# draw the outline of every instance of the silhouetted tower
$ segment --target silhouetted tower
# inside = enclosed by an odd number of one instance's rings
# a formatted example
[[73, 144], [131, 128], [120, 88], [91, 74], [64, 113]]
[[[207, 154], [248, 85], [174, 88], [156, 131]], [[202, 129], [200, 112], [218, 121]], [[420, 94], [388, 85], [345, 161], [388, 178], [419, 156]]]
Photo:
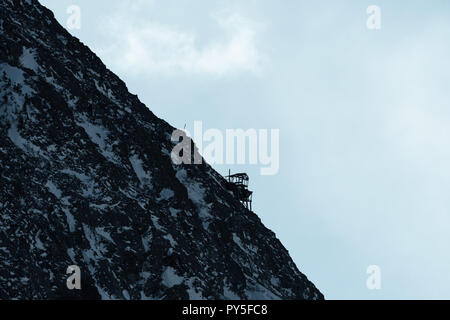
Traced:
[[228, 176], [226, 177], [228, 182], [228, 189], [233, 192], [236, 198], [243, 203], [246, 208], [252, 211], [252, 199], [253, 191], [248, 190], [249, 180], [249, 176], [245, 173], [239, 173], [231, 175], [231, 169]]

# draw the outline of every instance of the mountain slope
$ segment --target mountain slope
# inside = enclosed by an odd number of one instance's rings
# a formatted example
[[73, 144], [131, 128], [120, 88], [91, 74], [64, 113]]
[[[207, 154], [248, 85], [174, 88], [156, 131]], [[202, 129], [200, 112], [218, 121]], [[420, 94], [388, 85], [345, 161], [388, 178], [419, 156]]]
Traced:
[[[208, 165], [174, 165], [170, 153], [175, 144], [170, 139], [174, 128], [156, 116], [133, 95], [129, 93], [124, 83], [104, 66], [100, 59], [56, 22], [52, 13], [34, 0], [2, 0], [0, 7], [0, 299], [57, 299], [61, 298], [112, 299], [323, 299], [322, 295], [295, 266], [287, 251], [271, 231], [265, 228], [257, 216], [243, 207], [225, 188], [225, 180]], [[82, 270], [82, 290], [68, 290], [66, 286], [66, 268], [77, 264]]]

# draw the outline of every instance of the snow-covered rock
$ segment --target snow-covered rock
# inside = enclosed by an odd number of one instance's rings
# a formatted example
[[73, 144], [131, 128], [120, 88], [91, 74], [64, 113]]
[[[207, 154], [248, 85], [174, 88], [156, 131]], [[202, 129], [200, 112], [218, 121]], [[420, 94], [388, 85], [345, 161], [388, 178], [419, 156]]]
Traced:
[[[40, 299], [75, 298], [92, 299], [320, 299], [324, 297], [299, 270], [275, 235], [263, 225], [257, 215], [244, 208], [225, 188], [225, 180], [207, 164], [186, 166], [173, 164], [170, 153], [174, 145], [170, 138], [174, 128], [156, 116], [132, 94], [118, 77], [107, 69], [98, 57], [57, 23], [52, 13], [34, 0], [2, 0], [0, 6], [0, 299]], [[82, 290], [68, 290], [66, 286], [66, 269], [73, 264], [79, 266], [82, 272]]]

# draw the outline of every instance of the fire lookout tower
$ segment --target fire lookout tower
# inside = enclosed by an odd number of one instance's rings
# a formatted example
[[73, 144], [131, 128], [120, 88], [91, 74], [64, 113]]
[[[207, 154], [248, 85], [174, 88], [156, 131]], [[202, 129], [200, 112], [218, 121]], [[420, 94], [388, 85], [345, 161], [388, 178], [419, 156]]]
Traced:
[[252, 210], [252, 199], [253, 191], [248, 190], [249, 180], [249, 176], [245, 173], [239, 173], [231, 175], [231, 170], [226, 178], [228, 182], [227, 188], [233, 192], [235, 196], [247, 209]]

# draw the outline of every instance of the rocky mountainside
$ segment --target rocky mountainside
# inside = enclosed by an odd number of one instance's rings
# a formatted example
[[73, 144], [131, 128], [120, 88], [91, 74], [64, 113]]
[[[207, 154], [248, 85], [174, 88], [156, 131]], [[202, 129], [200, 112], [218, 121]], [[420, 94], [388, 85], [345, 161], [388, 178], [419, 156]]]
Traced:
[[[153, 114], [136, 96], [129, 93], [125, 84], [103, 64], [98, 57], [57, 23], [52, 12], [40, 5], [37, 0], [1, 0], [0, 6], [0, 299], [322, 299], [323, 295], [298, 269], [274, 233], [264, 227], [257, 215], [246, 209], [226, 188], [226, 181], [208, 165], [175, 165], [171, 159], [173, 127]], [[82, 290], [69, 290], [66, 285], [67, 266], [79, 265], [82, 276]]]

